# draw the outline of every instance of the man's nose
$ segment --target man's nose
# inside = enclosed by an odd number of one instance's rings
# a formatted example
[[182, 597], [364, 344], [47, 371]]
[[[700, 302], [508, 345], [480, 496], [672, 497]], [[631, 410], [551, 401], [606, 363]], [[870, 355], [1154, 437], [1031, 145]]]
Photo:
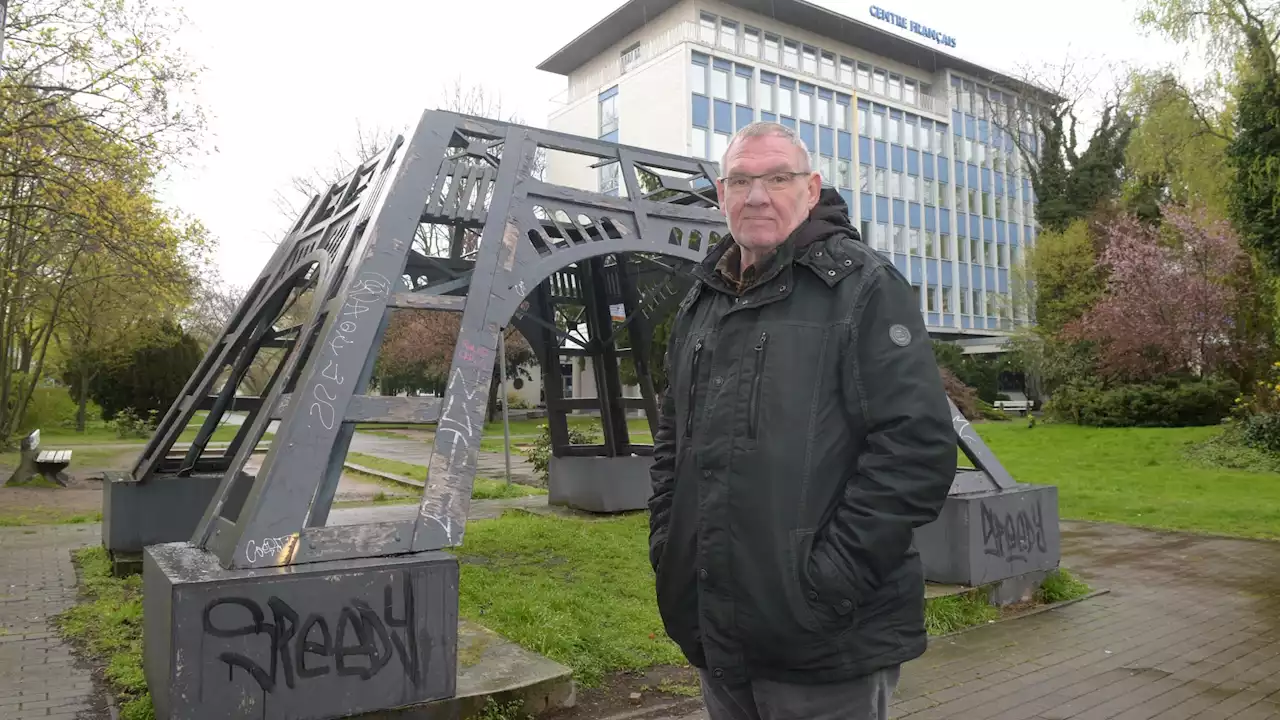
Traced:
[[763, 180], [753, 181], [746, 199], [747, 204], [752, 205], [762, 205], [769, 203], [769, 195], [764, 186]]

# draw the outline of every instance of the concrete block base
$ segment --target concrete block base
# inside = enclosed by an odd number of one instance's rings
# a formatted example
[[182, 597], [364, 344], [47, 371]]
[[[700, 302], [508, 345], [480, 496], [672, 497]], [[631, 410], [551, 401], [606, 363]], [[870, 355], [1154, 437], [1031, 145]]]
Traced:
[[915, 543], [921, 555], [926, 581], [975, 587], [1058, 567], [1060, 558], [1060, 537], [1057, 487], [1019, 484], [1011, 488], [948, 496], [941, 513], [935, 521], [916, 530]]
[[652, 456], [634, 456], [620, 457], [550, 457], [548, 469], [548, 502], [553, 505], [563, 505], [590, 512], [611, 513], [646, 509], [652, 490], [649, 469], [652, 464]]
[[144, 550], [144, 669], [158, 720], [221, 720], [225, 718], [324, 720], [424, 703], [454, 696], [457, 681], [458, 567], [456, 558], [443, 552], [306, 564], [283, 568], [224, 570], [212, 555], [183, 542], [149, 546]]
[[[144, 483], [136, 482], [129, 472], [104, 472], [102, 516], [102, 535], [104, 547], [111, 553], [140, 553], [148, 545], [189, 540], [221, 481], [222, 474], [195, 474], [185, 477], [158, 475]], [[240, 483], [243, 493], [248, 491], [250, 483]]]

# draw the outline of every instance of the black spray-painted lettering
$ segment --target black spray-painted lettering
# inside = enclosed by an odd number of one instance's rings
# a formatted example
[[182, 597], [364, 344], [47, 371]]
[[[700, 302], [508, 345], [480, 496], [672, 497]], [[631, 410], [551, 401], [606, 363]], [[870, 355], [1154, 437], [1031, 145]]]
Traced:
[[[405, 675], [414, 686], [422, 685], [424, 675], [418, 642], [413, 585], [409, 574], [404, 572], [401, 576], [403, 609], [397, 617], [392, 584], [383, 587], [383, 610], [381, 615], [361, 599], [353, 599], [339, 611], [335, 632], [331, 632], [329, 619], [318, 613], [312, 613], [299, 623], [300, 614], [286, 602], [273, 595], [266, 604], [271, 614], [270, 622], [256, 600], [240, 597], [222, 597], [210, 601], [203, 611], [203, 631], [209, 637], [227, 639], [264, 635], [269, 639], [269, 655], [265, 665], [241, 653], [226, 651], [218, 653], [218, 659], [227, 665], [230, 681], [237, 667], [246, 671], [266, 693], [274, 693], [281, 678], [288, 689], [294, 689], [299, 681], [322, 677], [335, 670], [338, 676], [352, 676], [367, 680], [379, 674], [397, 656]], [[250, 622], [241, 626], [221, 627], [213, 622], [213, 611], [222, 606], [238, 606], [248, 613]]]
[[1015, 512], [1006, 512], [1002, 518], [998, 511], [994, 511], [984, 503], [980, 504], [981, 522], [985, 554], [1002, 558], [1011, 561], [1026, 561], [1032, 550], [1044, 553], [1048, 550], [1043, 523], [1042, 510], [1038, 502], [1025, 509]]

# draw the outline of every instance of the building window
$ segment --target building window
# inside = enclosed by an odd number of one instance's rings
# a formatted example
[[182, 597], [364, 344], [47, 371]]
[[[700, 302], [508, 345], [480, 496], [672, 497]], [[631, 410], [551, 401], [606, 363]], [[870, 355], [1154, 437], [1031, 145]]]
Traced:
[[802, 50], [803, 64], [803, 71], [812, 75], [818, 75], [818, 67], [817, 52], [815, 48], [805, 45]]
[[996, 255], [994, 251], [993, 243], [989, 240], [985, 240], [983, 244], [984, 257], [983, 261], [985, 265], [993, 267], [996, 266]]
[[694, 127], [692, 131], [691, 144], [692, 145], [691, 152], [692, 156], [704, 159], [708, 159], [707, 144], [708, 138], [708, 134], [706, 129]]
[[904, 194], [903, 181], [903, 177], [900, 172], [892, 171], [890, 177], [890, 185], [893, 192], [897, 198], [902, 198]]
[[916, 83], [913, 79], [906, 78], [904, 81], [904, 102], [914, 105], [918, 105], [917, 87]]
[[790, 88], [780, 86], [778, 89], [779, 110], [779, 114], [785, 116], [794, 117], [793, 104], [793, 98], [794, 90]]
[[989, 216], [992, 214], [990, 205], [991, 201], [989, 192], [982, 192], [982, 216]]
[[925, 230], [924, 235], [924, 256], [930, 258], [936, 257], [936, 249], [934, 233]]
[[928, 312], [937, 312], [938, 307], [937, 304], [937, 288], [933, 286], [929, 286], [927, 293], [927, 304], [926, 308]]
[[837, 175], [839, 187], [844, 188], [851, 187], [851, 181], [850, 174], [851, 166], [849, 160], [839, 160], [837, 164]]
[[944, 124], [935, 126], [934, 146], [939, 154], [945, 153], [946, 145], [945, 139], [946, 127]]
[[711, 159], [717, 162], [721, 161], [724, 154], [727, 150], [730, 138], [729, 133], [714, 132], [712, 139], [712, 155]]
[[784, 47], [783, 63], [785, 67], [792, 68], [799, 68], [799, 63], [798, 55], [799, 49], [797, 43], [790, 40], [784, 40]]
[[733, 98], [734, 102], [744, 105], [751, 105], [749, 90], [750, 77], [735, 72], [733, 79]]
[[712, 96], [717, 99], [724, 100], [728, 100], [728, 91], [729, 75], [727, 71], [719, 68], [712, 68]]
[[821, 53], [821, 62], [820, 73], [821, 77], [831, 80], [835, 80], [835, 56], [825, 51]]
[[908, 230], [908, 251], [910, 255], [920, 255], [921, 250], [920, 243], [919, 230], [914, 228]]
[[905, 125], [905, 130], [904, 134], [905, 146], [910, 149], [916, 149], [917, 145], [916, 140], [917, 132], [917, 126], [908, 120]]
[[887, 171], [883, 168], [875, 168], [875, 193], [882, 196], [888, 196], [888, 184]]
[[866, 244], [873, 247], [872, 225], [870, 220], [865, 218], [861, 220], [861, 240]]
[[959, 294], [960, 304], [960, 313], [963, 315], [971, 315], [970, 302], [970, 296], [968, 292], [962, 289]]
[[968, 190], [968, 205], [969, 209], [968, 212], [976, 214], [979, 212], [979, 201], [977, 189], [970, 187]]
[[854, 61], [847, 58], [842, 57], [840, 61], [840, 67], [839, 82], [844, 85], [852, 87], [855, 81]]
[[972, 301], [972, 311], [974, 315], [979, 315], [983, 314], [982, 301], [982, 295], [980, 290], [976, 289], [971, 289]]
[[707, 66], [695, 62], [690, 65], [689, 72], [690, 83], [693, 93], [707, 95], [707, 79], [706, 81]]
[[888, 123], [888, 141], [892, 144], [900, 144], [900, 119], [890, 116], [887, 121]]
[[952, 313], [952, 292], [951, 288], [943, 287], [941, 290], [941, 301], [942, 299], [941, 308], [943, 313]]
[[616, 92], [608, 97], [600, 101], [600, 137], [618, 130], [617, 97]]
[[834, 104], [834, 127], [840, 130], [848, 130], [848, 120], [849, 106], [841, 103]]
[[979, 240], [975, 238], [970, 238], [969, 249], [971, 262], [979, 264], [984, 264], [985, 261], [982, 252], [981, 244]]
[[833, 125], [830, 114], [831, 101], [826, 98], [819, 96], [817, 100], [817, 123], [821, 125], [831, 126]]
[[[838, 177], [836, 173], [836, 163], [835, 158], [824, 156], [822, 166], [825, 171], [825, 177], [833, 186], [837, 185]], [[839, 187], [847, 186], [842, 183]]]
[[967, 195], [962, 191], [957, 193], [957, 211], [961, 213], [968, 213], [967, 200]]
[[625, 74], [639, 64], [640, 60], [640, 43], [635, 43], [621, 53], [620, 61], [621, 73]]
[[858, 130], [860, 135], [866, 136], [869, 134], [870, 112], [867, 108], [859, 107], [858, 110]]
[[923, 201], [926, 206], [935, 206], [936, 192], [934, 185], [934, 181], [930, 179], [923, 179]]
[[760, 30], [753, 28], [745, 27], [743, 34], [743, 44], [742, 53], [747, 56], [754, 58], [759, 56], [760, 50]]
[[737, 24], [733, 22], [722, 20], [720, 27], [720, 45], [728, 50], [737, 52]]
[[873, 82], [872, 91], [877, 94], [882, 96], [886, 95], [886, 74], [884, 70], [878, 69], [873, 70]]
[[797, 117], [803, 121], [812, 121], [812, 112], [813, 96], [802, 91], [799, 95], [799, 100], [797, 110]]
[[948, 183], [939, 180], [937, 186], [938, 188], [937, 205], [945, 207], [947, 204]]
[[950, 235], [944, 232], [939, 234], [939, 243], [940, 257], [945, 260], [949, 260], [951, 255], [950, 246]]
[[911, 202], [915, 202], [919, 200], [918, 193], [918, 188], [919, 178], [910, 175], [905, 176], [906, 190], [906, 199]]
[[998, 254], [997, 259], [997, 266], [1001, 268], [1007, 268], [1009, 265], [1008, 246], [1002, 244], [997, 246], [997, 250]]
[[888, 93], [890, 98], [896, 100], [901, 100], [902, 98], [901, 77], [895, 74], [888, 75]]
[[759, 104], [762, 111], [768, 112], [772, 112], [774, 107], [773, 100], [773, 84], [762, 81], [758, 85], [757, 91]]
[[867, 91], [871, 91], [871, 74], [872, 70], [870, 66], [863, 63], [857, 63], [857, 86], [859, 90]]
[[966, 157], [964, 153], [963, 139], [958, 135], [953, 136], [954, 143], [954, 159], [960, 161], [965, 161]]
[[895, 225], [893, 233], [893, 248], [894, 252], [906, 254], [906, 247], [905, 227], [900, 225]]
[[716, 39], [716, 16], [704, 13], [701, 15], [699, 32], [701, 41], [706, 44], [713, 45]]
[[779, 51], [780, 39], [778, 36], [766, 34], [764, 41], [764, 59], [768, 62], [777, 65], [779, 62]]
[[912, 284], [913, 295], [917, 309], [920, 309], [922, 305], [922, 287], [918, 284]]
[[885, 140], [885, 130], [884, 128], [886, 117], [883, 113], [874, 112], [872, 117], [873, 131], [873, 138], [877, 140]]
[[861, 193], [871, 193], [871, 170], [869, 164], [859, 164], [859, 189]]
[[607, 194], [617, 194], [619, 189], [620, 169], [619, 164], [615, 162], [599, 168], [599, 180], [600, 192]]

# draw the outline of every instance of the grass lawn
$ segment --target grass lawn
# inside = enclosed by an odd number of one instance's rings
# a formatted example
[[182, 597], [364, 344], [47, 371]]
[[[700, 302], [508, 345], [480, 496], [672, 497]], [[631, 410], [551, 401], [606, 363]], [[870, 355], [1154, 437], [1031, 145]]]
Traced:
[[1194, 462], [1183, 457], [1189, 446], [1208, 440], [1220, 432], [1218, 427], [1178, 428], [1090, 428], [1071, 425], [1041, 424], [1029, 429], [1023, 422], [978, 424], [974, 427], [1017, 481], [1058, 486], [1061, 515], [1065, 519], [1103, 521], [1156, 528], [1195, 531], [1256, 538], [1280, 539], [1280, 474], [1221, 469]]
[[[545, 489], [476, 476], [473, 481], [472, 499], [493, 499], [521, 497], [547, 494]], [[427, 477], [427, 468], [421, 465], [406, 463], [355, 452], [349, 452], [347, 458], [349, 462], [383, 472], [402, 476], [421, 481]], [[412, 489], [394, 482], [356, 471], [350, 471], [371, 479], [401, 492]], [[404, 501], [416, 501], [418, 496], [414, 495]], [[387, 502], [394, 502], [394, 497]]]

